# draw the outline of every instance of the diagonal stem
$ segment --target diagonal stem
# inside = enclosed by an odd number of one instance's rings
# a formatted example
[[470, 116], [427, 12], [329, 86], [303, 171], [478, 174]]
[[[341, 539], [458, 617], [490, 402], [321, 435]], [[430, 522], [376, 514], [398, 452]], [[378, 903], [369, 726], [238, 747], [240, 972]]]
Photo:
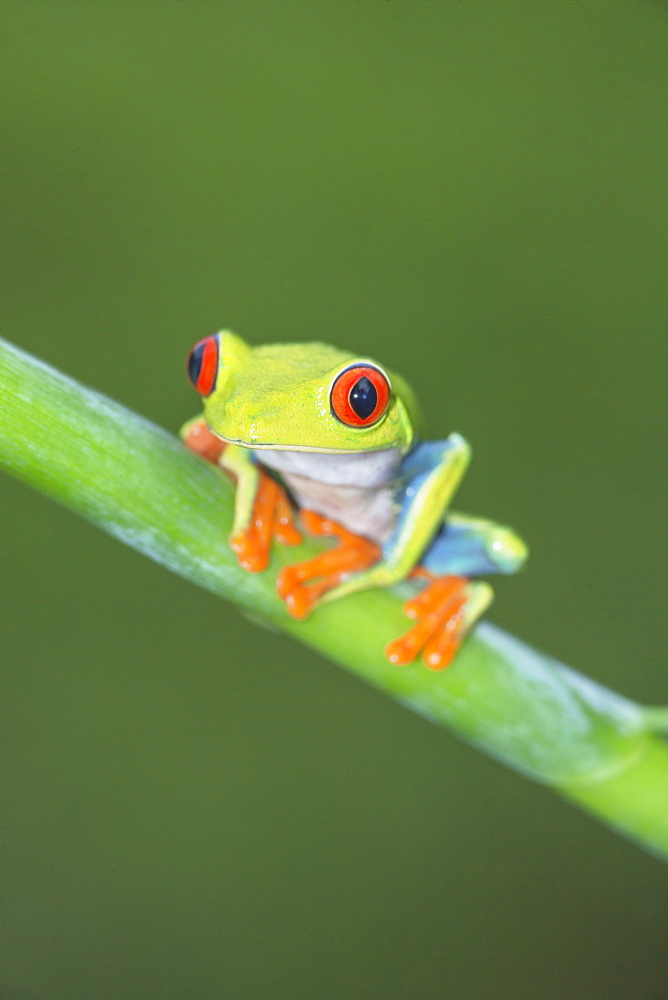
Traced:
[[288, 632], [433, 721], [443, 725], [529, 777], [549, 785], [657, 855], [668, 859], [668, 745], [653, 732], [668, 728], [668, 709], [646, 709], [608, 690], [487, 623], [481, 624], [460, 652], [454, 669], [437, 675], [418, 664], [400, 668], [386, 661], [382, 650], [406, 625], [398, 595], [384, 590], [368, 591], [322, 607], [305, 622], [291, 620], [275, 592], [275, 576], [281, 566], [320, 551], [313, 540], [287, 552], [277, 547], [269, 572], [252, 576], [239, 568], [226, 542], [232, 523], [232, 487], [218, 471], [187, 451], [178, 440], [110, 399], [82, 386], [4, 341], [0, 341], [0, 463], [7, 471], [93, 521], [103, 529], [191, 581], [230, 600]]

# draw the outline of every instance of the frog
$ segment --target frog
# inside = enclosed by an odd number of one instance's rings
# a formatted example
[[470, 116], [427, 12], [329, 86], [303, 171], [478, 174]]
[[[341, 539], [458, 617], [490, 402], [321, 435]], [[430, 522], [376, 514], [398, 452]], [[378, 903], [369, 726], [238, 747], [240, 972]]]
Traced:
[[421, 657], [424, 665], [435, 672], [451, 665], [467, 635], [492, 602], [494, 590], [484, 577], [494, 573], [513, 574], [525, 564], [528, 547], [511, 528], [451, 510], [451, 503], [470, 461], [471, 447], [459, 432], [437, 441], [424, 440], [424, 422], [415, 394], [405, 380], [370, 358], [315, 341], [252, 346], [229, 329], [199, 339], [187, 356], [187, 375], [202, 400], [203, 412], [182, 426], [181, 436], [187, 448], [218, 466], [236, 482], [233, 527], [228, 541], [242, 569], [256, 574], [268, 568], [273, 544], [297, 545], [305, 532], [335, 543], [311, 558], [284, 565], [277, 576], [276, 589], [289, 615], [302, 621], [323, 604], [371, 588], [389, 588], [407, 582], [410, 593], [403, 606], [411, 625], [383, 651], [390, 662], [402, 667]]

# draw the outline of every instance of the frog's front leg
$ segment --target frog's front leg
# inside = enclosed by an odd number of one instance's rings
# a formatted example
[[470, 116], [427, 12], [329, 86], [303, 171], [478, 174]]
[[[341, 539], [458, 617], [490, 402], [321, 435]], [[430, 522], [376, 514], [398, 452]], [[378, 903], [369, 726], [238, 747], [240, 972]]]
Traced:
[[303, 526], [312, 535], [337, 539], [336, 546], [305, 561], [284, 567], [278, 575], [277, 590], [291, 616], [300, 620], [307, 617], [318, 602], [329, 592], [352, 574], [357, 574], [381, 560], [382, 551], [380, 546], [368, 539], [351, 532], [336, 522], [324, 517], [312, 510], [301, 510], [300, 520]]
[[269, 564], [271, 543], [274, 538], [282, 544], [295, 545], [301, 541], [301, 535], [294, 522], [291, 505], [282, 486], [255, 463], [248, 449], [235, 445], [228, 445], [218, 463], [236, 478], [235, 513], [230, 545], [242, 567], [251, 572], [262, 572]]
[[230, 545], [242, 567], [250, 572], [259, 572], [265, 569], [269, 562], [272, 538], [285, 545], [298, 545], [302, 537], [296, 526], [290, 502], [282, 486], [255, 463], [248, 449], [225, 443], [212, 434], [202, 418], [196, 418], [183, 426], [181, 435], [187, 447], [232, 475], [236, 481], [234, 524], [230, 538]]

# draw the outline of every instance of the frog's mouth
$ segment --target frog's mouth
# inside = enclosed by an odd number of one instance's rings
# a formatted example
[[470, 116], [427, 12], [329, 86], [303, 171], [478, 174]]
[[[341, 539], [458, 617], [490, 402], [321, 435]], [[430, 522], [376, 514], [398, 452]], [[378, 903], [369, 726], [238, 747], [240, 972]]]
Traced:
[[227, 444], [236, 445], [250, 450], [304, 453], [338, 455], [364, 455], [376, 452], [392, 450], [381, 444], [375, 447], [353, 448], [332, 448], [324, 446], [317, 446], [288, 443], [275, 444], [230, 437], [217, 432], [210, 428], [211, 432]]

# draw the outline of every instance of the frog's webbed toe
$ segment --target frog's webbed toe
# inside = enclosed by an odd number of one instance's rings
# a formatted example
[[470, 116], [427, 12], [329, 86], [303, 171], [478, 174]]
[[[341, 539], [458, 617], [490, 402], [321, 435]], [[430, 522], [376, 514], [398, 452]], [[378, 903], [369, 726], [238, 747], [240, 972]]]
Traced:
[[492, 588], [485, 582], [471, 580], [466, 577], [449, 575], [431, 578], [425, 589], [405, 603], [404, 609], [409, 617], [415, 620], [415, 624], [403, 635], [389, 644], [386, 649], [386, 655], [391, 662], [401, 665], [411, 663], [421, 652], [426, 666], [433, 670], [441, 670], [449, 666], [467, 633], [478, 618], [490, 604], [493, 596]]
[[338, 543], [332, 548], [308, 560], [284, 567], [278, 575], [277, 590], [280, 597], [285, 601], [287, 610], [293, 618], [302, 619], [307, 617], [321, 597], [350, 576], [364, 570], [380, 560], [382, 553], [380, 547], [366, 538], [355, 534], [337, 523], [311, 510], [301, 510], [301, 523], [310, 534], [337, 539]]

